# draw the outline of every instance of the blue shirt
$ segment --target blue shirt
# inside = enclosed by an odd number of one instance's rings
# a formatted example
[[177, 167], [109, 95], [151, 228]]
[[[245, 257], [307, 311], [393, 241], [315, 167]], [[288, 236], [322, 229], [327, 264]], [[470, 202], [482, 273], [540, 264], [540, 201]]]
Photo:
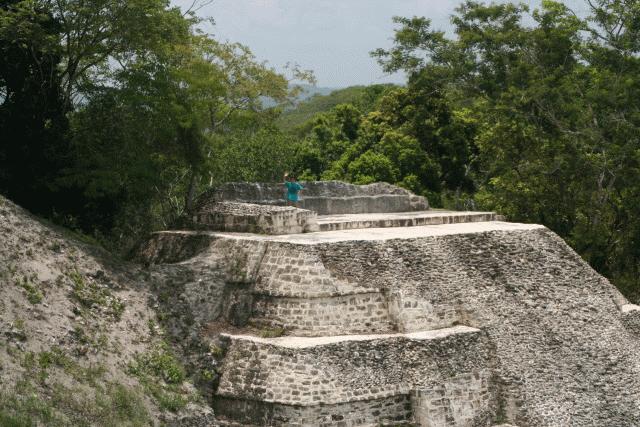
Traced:
[[287, 190], [287, 199], [290, 201], [297, 202], [298, 200], [298, 193], [301, 189], [305, 188], [302, 185], [296, 182], [295, 182], [288, 181], [283, 184], [286, 186]]

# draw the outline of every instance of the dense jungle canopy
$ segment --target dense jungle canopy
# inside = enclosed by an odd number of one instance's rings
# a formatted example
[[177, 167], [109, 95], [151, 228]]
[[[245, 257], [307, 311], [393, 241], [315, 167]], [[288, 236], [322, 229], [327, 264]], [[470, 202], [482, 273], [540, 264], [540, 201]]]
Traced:
[[191, 208], [195, 195], [210, 185], [230, 180], [277, 181], [287, 169], [306, 179], [337, 179], [357, 183], [388, 181], [426, 196], [435, 207], [497, 210], [511, 220], [542, 223], [564, 237], [593, 267], [613, 281], [629, 298], [640, 298], [640, 40], [640, 0], [588, 0], [588, 15], [578, 16], [561, 2], [544, 1], [538, 10], [512, 3], [490, 4], [472, 1], [461, 2], [452, 18], [453, 35], [444, 34], [423, 17], [397, 17], [393, 47], [372, 52], [386, 72], [406, 71], [406, 86], [380, 85], [350, 88], [298, 103], [299, 82], [313, 82], [313, 74], [293, 67], [286, 77], [256, 60], [247, 46], [220, 41], [198, 29], [203, 18], [161, 0], [29, 0], [0, 2], [0, 192], [34, 212], [85, 234], [110, 249], [123, 254], [146, 232], [166, 227]]

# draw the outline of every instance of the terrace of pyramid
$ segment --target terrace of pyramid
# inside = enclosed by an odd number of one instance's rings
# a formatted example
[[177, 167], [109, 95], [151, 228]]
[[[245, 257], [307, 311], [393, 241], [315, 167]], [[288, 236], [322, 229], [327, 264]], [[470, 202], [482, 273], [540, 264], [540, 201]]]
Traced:
[[640, 308], [631, 304], [603, 277], [590, 268], [562, 239], [542, 225], [511, 223], [492, 212], [455, 212], [429, 209], [428, 200], [387, 184], [358, 186], [336, 182], [306, 183], [301, 208], [282, 207], [283, 191], [281, 184], [228, 184], [204, 194], [187, 230], [157, 232], [139, 252], [146, 262], [189, 278], [181, 296], [196, 314], [194, 322], [222, 324], [211, 336], [224, 350], [212, 399], [216, 417], [226, 425], [367, 426], [393, 425], [442, 426], [640, 426]]

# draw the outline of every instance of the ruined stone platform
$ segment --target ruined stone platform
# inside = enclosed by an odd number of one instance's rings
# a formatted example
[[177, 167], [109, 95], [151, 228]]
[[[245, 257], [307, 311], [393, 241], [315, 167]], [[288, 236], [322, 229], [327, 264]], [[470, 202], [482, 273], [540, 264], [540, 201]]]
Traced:
[[198, 256], [205, 262], [209, 257], [222, 254], [234, 262], [228, 262], [227, 281], [237, 283], [249, 282], [253, 285], [234, 288], [232, 299], [236, 301], [246, 301], [251, 307], [250, 313], [246, 313], [245, 322], [269, 328], [283, 328], [291, 334], [301, 336], [321, 336], [347, 334], [410, 332], [450, 327], [456, 324], [466, 324], [468, 311], [453, 304], [426, 300], [400, 287], [381, 285], [379, 281], [352, 281], [347, 274], [336, 274], [327, 262], [326, 254], [336, 251], [347, 261], [351, 256], [353, 264], [366, 263], [367, 268], [373, 269], [377, 263], [393, 264], [403, 260], [390, 258], [391, 252], [384, 252], [375, 257], [362, 257], [363, 248], [376, 252], [375, 246], [392, 242], [391, 246], [406, 244], [452, 236], [503, 232], [513, 233], [542, 230], [543, 226], [492, 221], [487, 222], [449, 224], [426, 226], [361, 229], [272, 236], [246, 233], [229, 233], [186, 231], [169, 231], [156, 233], [148, 246], [152, 251], [145, 257], [153, 262], [180, 261], [180, 253], [189, 258], [194, 256], [194, 251], [189, 249], [197, 245], [201, 248]]
[[[416, 421], [422, 425], [445, 425], [448, 416], [458, 425], [485, 422], [489, 417], [493, 400], [489, 390], [490, 376], [490, 345], [480, 330], [462, 326], [416, 333], [360, 336], [356, 335], [310, 338], [287, 337], [271, 339], [224, 335], [230, 342], [222, 369], [224, 373], [218, 391], [217, 412], [247, 422], [257, 419], [291, 425], [317, 426], [339, 421], [344, 425], [363, 424], [377, 425], [390, 421], [396, 423]], [[254, 372], [265, 373], [255, 377]]]
[[[355, 241], [368, 241], [417, 238], [455, 234], [470, 234], [504, 230], [509, 231], [540, 229], [545, 227], [537, 224], [527, 224], [498, 221], [485, 221], [481, 222], [471, 222], [449, 223], [434, 225], [409, 227], [365, 228], [295, 234], [289, 234], [273, 236], [264, 236], [247, 233], [213, 233], [213, 235], [234, 239], [261, 241], [286, 242], [312, 245], [332, 242]], [[180, 231], [176, 232], [171, 231], [162, 233], [186, 233]], [[189, 232], [185, 234], [193, 234]]]
[[315, 212], [288, 206], [271, 206], [247, 203], [225, 202], [215, 202], [199, 206], [191, 217], [191, 224], [192, 228], [207, 230], [267, 234], [273, 235], [277, 234], [300, 233], [317, 230], [316, 216]]
[[[141, 260], [187, 278], [181, 299], [188, 302], [198, 325], [221, 321], [252, 332], [211, 336], [225, 353], [219, 369], [220, 381], [212, 401], [218, 417], [236, 425], [313, 426], [348, 426], [413, 425], [433, 427], [550, 426], [640, 426], [640, 308], [629, 303], [610, 283], [587, 265], [563, 240], [542, 225], [507, 223], [491, 212], [447, 212], [415, 208], [405, 212], [336, 213], [317, 216], [317, 229], [322, 231], [273, 235], [203, 230], [156, 232], [138, 254]], [[265, 189], [252, 185], [237, 193], [247, 200], [255, 196], [265, 202]], [[390, 195], [410, 204], [411, 196], [389, 186]], [[285, 334], [278, 338], [260, 338], [261, 331]], [[357, 188], [351, 197], [377, 197]]]
[[[373, 213], [378, 212], [398, 212], [421, 211], [429, 209], [428, 199], [416, 195], [405, 189], [386, 183], [377, 183], [366, 185], [357, 185], [336, 181], [312, 181], [302, 183], [305, 187], [301, 194], [300, 208], [313, 211], [320, 215]], [[197, 204], [201, 206], [224, 201], [266, 205], [285, 205], [285, 199], [283, 183], [252, 183], [240, 182], [223, 184], [208, 191], [201, 195]]]

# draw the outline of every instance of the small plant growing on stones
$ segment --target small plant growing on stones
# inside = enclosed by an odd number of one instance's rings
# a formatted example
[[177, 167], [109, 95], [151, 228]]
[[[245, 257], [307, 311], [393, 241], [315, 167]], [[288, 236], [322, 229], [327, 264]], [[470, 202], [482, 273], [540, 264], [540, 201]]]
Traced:
[[285, 329], [281, 327], [275, 327], [271, 328], [265, 328], [260, 331], [260, 336], [263, 338], [274, 338], [283, 336], [285, 332]]
[[238, 254], [234, 253], [229, 255], [225, 257], [226, 269], [226, 281], [230, 283], [243, 283], [247, 282], [247, 268], [248, 260], [247, 254]]
[[[25, 329], [25, 324], [23, 319], [17, 318], [13, 322], [9, 331], [5, 332], [5, 335], [15, 341], [23, 342], [27, 340], [27, 335]], [[10, 347], [7, 347], [8, 351]]]
[[124, 302], [110, 293], [109, 289], [92, 281], [88, 281], [76, 270], [72, 270], [66, 274], [72, 282], [72, 296], [84, 307], [90, 309], [98, 307], [102, 307], [107, 313], [119, 320], [124, 312], [125, 306]]
[[48, 248], [49, 249], [54, 252], [60, 252], [62, 248], [60, 243], [56, 241], [56, 242], [51, 243]]
[[217, 359], [221, 358], [224, 354], [224, 349], [221, 347], [217, 345], [212, 343], [209, 347], [210, 353]]
[[184, 381], [185, 377], [185, 372], [174, 356], [170, 353], [168, 347], [165, 343], [161, 343], [149, 353], [141, 354], [136, 357], [135, 363], [130, 366], [130, 372], [136, 376], [145, 375], [155, 376], [161, 378], [166, 382], [170, 384], [178, 384]]
[[180, 386], [186, 378], [186, 372], [178, 361], [171, 353], [167, 344], [163, 342], [156, 346], [153, 350], [147, 353], [137, 355], [135, 359], [129, 366], [129, 373], [137, 377], [146, 390], [156, 401], [161, 408], [174, 412], [178, 411], [184, 407], [189, 400], [181, 394]]
[[37, 304], [41, 302], [43, 298], [43, 295], [36, 285], [31, 282], [25, 275], [23, 278], [16, 281], [16, 285], [21, 287], [25, 290], [28, 301], [32, 304]]

